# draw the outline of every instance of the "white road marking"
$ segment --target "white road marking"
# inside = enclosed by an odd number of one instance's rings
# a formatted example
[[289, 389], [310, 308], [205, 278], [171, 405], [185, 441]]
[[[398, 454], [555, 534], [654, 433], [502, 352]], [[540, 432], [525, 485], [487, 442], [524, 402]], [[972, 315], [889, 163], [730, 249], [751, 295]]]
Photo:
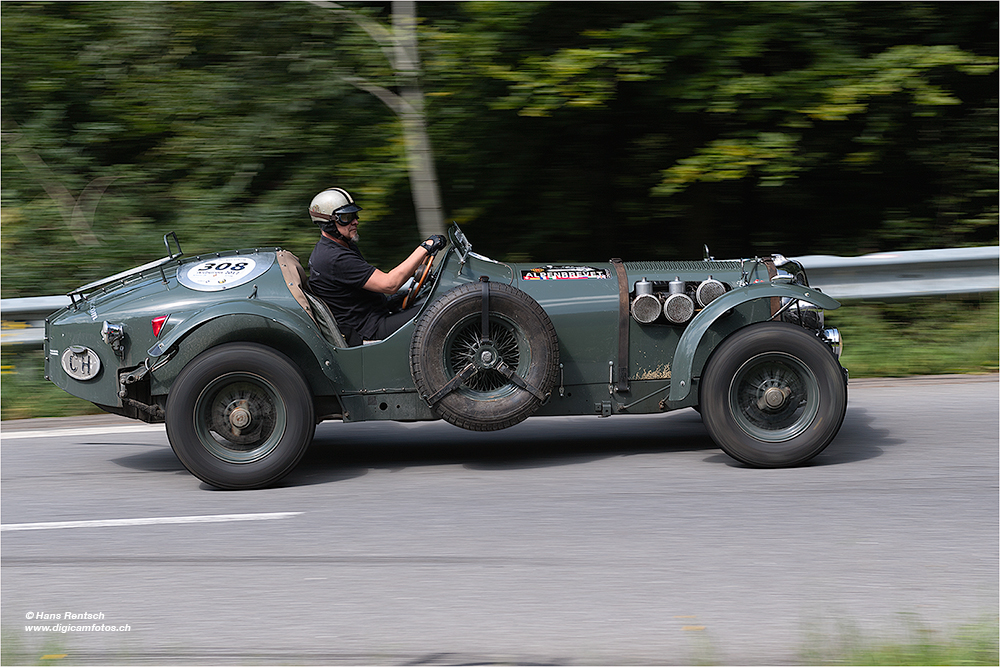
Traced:
[[165, 433], [165, 428], [163, 424], [138, 424], [134, 425], [116, 425], [63, 429], [20, 431], [0, 431], [0, 440], [36, 438], [81, 437], [96, 435], [139, 432], [156, 433]]
[[302, 514], [304, 512], [276, 512], [269, 513], [214, 515], [114, 519], [50, 522], [9, 524], [0, 525], [0, 531], [17, 531], [120, 526], [156, 525], [163, 524], [211, 523], [224, 522], [266, 520], [286, 518]]

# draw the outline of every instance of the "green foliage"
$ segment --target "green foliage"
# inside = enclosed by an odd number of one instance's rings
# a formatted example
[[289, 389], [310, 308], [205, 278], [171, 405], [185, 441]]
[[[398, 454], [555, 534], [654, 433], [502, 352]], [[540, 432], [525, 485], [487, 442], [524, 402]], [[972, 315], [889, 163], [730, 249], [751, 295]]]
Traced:
[[804, 653], [804, 663], [820, 665], [898, 665], [902, 666], [939, 665], [998, 665], [998, 627], [996, 619], [963, 625], [948, 633], [929, 628], [911, 617], [904, 616], [905, 630], [901, 639], [884, 639], [865, 636], [852, 626], [842, 626], [837, 633], [813, 632], [809, 647]]
[[[500, 259], [589, 261], [611, 257], [676, 259], [697, 257], [706, 242], [720, 258], [758, 254], [837, 254], [997, 243], [997, 13], [993, 3], [467, 3], [419, 3], [421, 78], [447, 218], [463, 223], [480, 251]], [[306, 3], [81, 3], [8, 1], [0, 4], [2, 148], [2, 292], [5, 297], [55, 294], [163, 255], [161, 235], [176, 230], [187, 255], [240, 246], [282, 245], [306, 260], [317, 235], [304, 211], [313, 194], [333, 184], [349, 188], [362, 201], [362, 248], [376, 264], [392, 265], [419, 243], [400, 122], [368, 89], [394, 90], [393, 54], [381, 37], [392, 24], [385, 4], [354, 3], [338, 11]]]
[[897, 377], [926, 374], [973, 373], [994, 373], [1000, 370], [1000, 310], [996, 293], [979, 297], [927, 297], [899, 302], [845, 302], [840, 309], [826, 312], [827, 325], [840, 328], [844, 341], [844, 351], [841, 361], [853, 377]]
[[61, 634], [53, 636], [52, 634], [30, 638], [38, 641], [22, 640], [23, 635], [16, 630], [4, 629], [0, 638], [0, 665], [51, 665], [58, 664], [68, 655], [65, 646], [65, 635]]
[[[455, 137], [437, 134], [446, 199], [471, 227], [482, 223], [486, 232], [502, 221], [503, 235], [486, 241], [488, 253], [506, 258], [577, 259], [594, 257], [594, 233], [600, 234], [604, 255], [689, 258], [707, 242], [719, 257], [769, 252], [855, 254], [867, 251], [994, 243], [997, 235], [996, 7], [956, 4], [957, 15], [935, 4], [831, 3], [645, 3], [613, 4], [521, 3], [517, 14], [491, 11], [478, 4], [461, 4], [462, 23], [428, 6], [423, 40], [435, 110], [453, 120], [447, 130], [463, 135], [462, 156], [449, 152]], [[510, 202], [526, 203], [511, 217]]]
[[796, 153], [797, 137], [783, 132], [760, 132], [756, 136], [745, 138], [736, 137], [714, 140], [698, 151], [697, 155], [679, 160], [677, 164], [664, 171], [664, 181], [652, 190], [654, 194], [669, 196], [682, 191], [687, 185], [699, 182], [718, 182], [744, 179], [757, 175], [761, 185], [781, 185], [786, 179], [791, 178], [802, 168]]
[[92, 414], [103, 414], [102, 410], [91, 403], [66, 393], [59, 387], [44, 379], [44, 357], [41, 350], [31, 350], [17, 351], [4, 347], [0, 372], [0, 419], [4, 420], [69, 416]]
[[[308, 5], [253, 4], [253, 8], [216, 3], [6, 3], [2, 6], [4, 171], [3, 178], [3, 287], [5, 296], [58, 293], [110, 273], [162, 256], [161, 235], [176, 230], [187, 254], [246, 245], [281, 245], [308, 256], [317, 232], [304, 213], [313, 194], [334, 183], [347, 185], [364, 197], [366, 212], [390, 218], [392, 189], [405, 185], [397, 128], [391, 126], [379, 102], [337, 80], [329, 71], [337, 66], [338, 45], [329, 38], [335, 24], [322, 9]], [[86, 192], [102, 186], [85, 209]]]

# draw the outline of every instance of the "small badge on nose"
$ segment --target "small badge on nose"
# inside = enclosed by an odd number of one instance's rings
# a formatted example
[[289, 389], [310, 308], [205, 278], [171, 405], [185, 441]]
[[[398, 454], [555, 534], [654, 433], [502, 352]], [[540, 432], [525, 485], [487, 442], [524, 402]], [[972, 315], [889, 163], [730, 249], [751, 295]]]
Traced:
[[84, 346], [74, 345], [66, 349], [61, 356], [61, 364], [63, 369], [71, 378], [82, 381], [93, 379], [99, 373], [101, 366], [100, 357], [92, 350]]

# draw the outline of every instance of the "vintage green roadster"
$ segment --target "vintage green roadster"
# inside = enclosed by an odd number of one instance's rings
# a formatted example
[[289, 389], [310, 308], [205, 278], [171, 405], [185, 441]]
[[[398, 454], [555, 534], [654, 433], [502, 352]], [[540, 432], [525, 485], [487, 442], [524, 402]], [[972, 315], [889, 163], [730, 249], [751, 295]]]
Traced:
[[150, 422], [164, 422], [172, 450], [191, 473], [212, 486], [233, 490], [272, 486], [299, 463], [322, 420], [445, 420], [461, 428], [483, 431], [507, 428], [533, 415], [593, 415], [601, 417], [662, 412], [690, 407], [699, 410], [709, 434], [728, 455], [752, 467], [798, 466], [820, 453], [839, 432], [847, 404], [847, 374], [838, 361], [843, 346], [838, 330], [825, 328], [823, 310], [838, 308], [838, 302], [809, 285], [802, 265], [778, 255], [732, 260], [677, 261], [609, 262], [563, 265], [504, 263], [477, 254], [457, 225], [450, 228], [448, 249], [429, 259], [404, 290], [416, 317], [388, 338], [350, 348], [325, 304], [310, 293], [306, 275], [296, 256], [279, 248], [244, 249], [184, 258], [175, 234], [166, 235], [167, 257], [73, 290], [70, 304], [46, 320], [46, 377], [68, 392], [113, 413]]

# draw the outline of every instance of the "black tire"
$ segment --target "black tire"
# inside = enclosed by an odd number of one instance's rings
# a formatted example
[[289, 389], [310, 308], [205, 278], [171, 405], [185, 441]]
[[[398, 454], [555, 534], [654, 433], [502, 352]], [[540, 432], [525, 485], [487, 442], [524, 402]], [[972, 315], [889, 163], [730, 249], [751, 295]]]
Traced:
[[282, 354], [260, 344], [232, 343], [207, 350], [187, 364], [174, 382], [167, 400], [165, 418], [167, 435], [175, 454], [191, 473], [208, 484], [221, 489], [247, 489], [265, 487], [276, 483], [298, 464], [312, 440], [315, 428], [313, 401], [307, 384], [299, 368]]
[[711, 436], [728, 455], [748, 465], [759, 467], [785, 467], [799, 465], [819, 454], [833, 439], [839, 430], [846, 412], [847, 390], [843, 370], [830, 349], [812, 334], [799, 326], [774, 322], [753, 325], [738, 331], [718, 346], [707, 363], [700, 387], [700, 403], [704, 422]]
[[[542, 307], [524, 292], [505, 284], [489, 283], [490, 360], [502, 359], [528, 388], [520, 387], [494, 368], [479, 367], [477, 373], [431, 406], [435, 413], [452, 424], [474, 431], [493, 431], [515, 425], [534, 413], [553, 389], [558, 375], [558, 343], [554, 327]], [[455, 288], [430, 305], [416, 324], [410, 348], [411, 373], [416, 386], [424, 398], [431, 397], [473, 361], [482, 366], [482, 297], [482, 283], [472, 283]]]

